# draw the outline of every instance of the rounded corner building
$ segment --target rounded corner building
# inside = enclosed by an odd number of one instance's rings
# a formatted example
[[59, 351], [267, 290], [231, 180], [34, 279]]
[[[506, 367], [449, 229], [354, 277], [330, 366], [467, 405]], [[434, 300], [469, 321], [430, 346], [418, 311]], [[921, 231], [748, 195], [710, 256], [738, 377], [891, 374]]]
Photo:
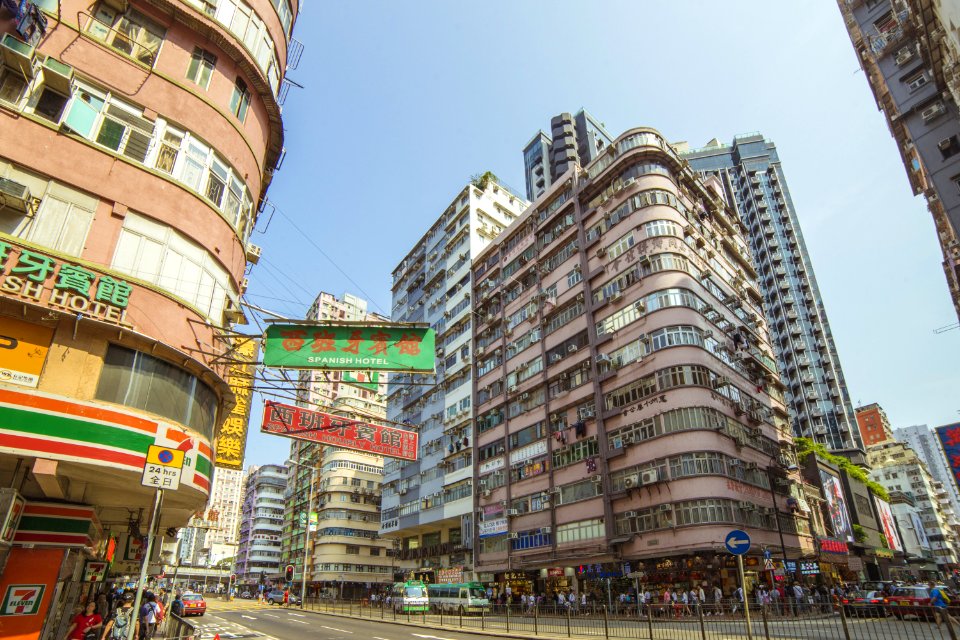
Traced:
[[[158, 444], [185, 452], [178, 489], [165, 492], [159, 530], [169, 536], [207, 503], [215, 458], [242, 463], [244, 425], [227, 420], [232, 408], [249, 402], [227, 384], [238, 360], [256, 360], [231, 340], [230, 325], [245, 322], [239, 304], [247, 262], [256, 263], [261, 249], [249, 242], [259, 206], [283, 155], [282, 102], [287, 61], [298, 57], [303, 46], [291, 37], [297, 0], [15, 0], [0, 4], [0, 487], [0, 582], [0, 593], [16, 582], [42, 587], [28, 604], [36, 615], [17, 619], [23, 633], [63, 634], [70, 609], [111, 577], [137, 575], [155, 490], [140, 484], [149, 445]], [[113, 561], [105, 575], [97, 562]]]
[[475, 540], [477, 577], [501, 593], [586, 592], [605, 602], [608, 579], [625, 592], [639, 579], [648, 589], [718, 583], [728, 594], [734, 588], [736, 565], [722, 543], [732, 529], [746, 529], [753, 541], [746, 570], [765, 577], [762, 548], [773, 549], [776, 557], [798, 559], [814, 550], [808, 521], [797, 507], [800, 483], [778, 372], [772, 356], [755, 271], [738, 222], [729, 213], [718, 184], [700, 179], [656, 130], [637, 127], [616, 138], [585, 167], [571, 166], [475, 260], [476, 313], [475, 344], [477, 535]]

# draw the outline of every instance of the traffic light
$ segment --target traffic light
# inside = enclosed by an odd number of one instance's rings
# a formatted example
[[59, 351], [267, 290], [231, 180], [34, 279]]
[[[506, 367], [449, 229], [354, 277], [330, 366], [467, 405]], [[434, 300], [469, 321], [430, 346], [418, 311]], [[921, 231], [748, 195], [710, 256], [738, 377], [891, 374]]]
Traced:
[[290, 564], [285, 567], [285, 581], [288, 583], [292, 583], [294, 579], [294, 575], [295, 569], [294, 565]]
[[266, 580], [266, 576], [265, 572], [261, 572], [259, 580], [260, 585], [265, 584]]
[[236, 582], [237, 577], [236, 574], [231, 574], [230, 579], [231, 582]]

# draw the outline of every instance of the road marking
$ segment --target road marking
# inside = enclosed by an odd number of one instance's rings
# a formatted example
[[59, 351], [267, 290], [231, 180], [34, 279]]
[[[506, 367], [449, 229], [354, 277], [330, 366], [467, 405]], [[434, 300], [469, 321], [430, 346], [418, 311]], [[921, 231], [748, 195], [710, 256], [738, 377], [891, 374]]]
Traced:
[[258, 618], [251, 616], [247, 616], [249, 615], [242, 614], [241, 617], [247, 619], [251, 620], [255, 620]]
[[274, 614], [266, 613], [262, 615], [275, 618], [279, 618], [280, 617]]
[[434, 640], [452, 640], [454, 639], [440, 637], [432, 635], [425, 635], [419, 634], [413, 633], [415, 634], [411, 634], [411, 635], [422, 638]]
[[292, 622], [302, 624], [310, 624], [304, 621], [298, 620], [294, 620], [290, 622]]
[[373, 640], [388, 640], [390, 639], [379, 637], [373, 637]]
[[342, 633], [352, 634], [354, 632], [341, 629], [321, 625], [321, 628], [324, 628], [330, 630], [336, 631]]
[[307, 617], [303, 614], [289, 612], [289, 615], [299, 617]]

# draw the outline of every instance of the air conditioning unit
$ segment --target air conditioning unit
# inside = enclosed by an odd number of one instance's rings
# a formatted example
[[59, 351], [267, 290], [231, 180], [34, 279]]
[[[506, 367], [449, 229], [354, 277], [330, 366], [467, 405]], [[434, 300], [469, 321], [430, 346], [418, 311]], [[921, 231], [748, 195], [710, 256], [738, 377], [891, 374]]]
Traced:
[[28, 187], [12, 180], [4, 178], [0, 178], [0, 209], [5, 208], [10, 208], [22, 212], [26, 212], [31, 201], [31, 194]]
[[635, 511], [627, 511], [622, 514], [626, 518], [636, 518], [637, 516], [637, 512]]
[[482, 492], [482, 496], [485, 498], [489, 498], [490, 497], [492, 492], [488, 489], [489, 490], [485, 490]]
[[594, 418], [595, 414], [595, 410], [588, 408], [578, 408], [578, 418], [581, 420], [585, 420], [589, 419]]
[[641, 314], [646, 312], [646, 306], [644, 302], [640, 301], [636, 301], [633, 306], [636, 312]]
[[527, 392], [525, 392], [521, 394], [520, 393], [519, 398], [520, 400], [524, 400], [528, 399], [530, 394]]
[[261, 247], [253, 243], [249, 243], [246, 247], [245, 253], [247, 262], [254, 264], [258, 264], [262, 251]]
[[247, 290], [249, 283], [249, 279], [245, 277], [240, 281], [239, 286], [241, 292], [245, 292]]
[[653, 484], [659, 481], [659, 473], [657, 469], [645, 471], [640, 474], [640, 484], [645, 485]]
[[549, 526], [545, 526], [547, 527], [541, 527], [540, 529], [540, 533], [543, 534], [549, 534], [552, 532], [552, 528]]
[[921, 112], [921, 116], [924, 121], [929, 121], [945, 113], [946, 113], [946, 107], [942, 101], [938, 101]]
[[608, 297], [608, 301], [613, 302], [620, 300], [622, 298], [622, 294], [620, 291], [616, 291], [611, 293]]
[[672, 510], [672, 505], [670, 504], [662, 504], [657, 507], [658, 512], [671, 512]]
[[516, 393], [517, 389], [517, 386], [515, 385], [511, 385], [508, 389], [508, 393]]
[[625, 446], [629, 445], [634, 444], [635, 440], [633, 433], [628, 433], [621, 436], [621, 443]]
[[569, 353], [573, 353], [577, 351], [579, 347], [575, 344], [571, 344], [567, 346], [567, 352]]
[[602, 476], [600, 475], [594, 475], [591, 480], [595, 483], [602, 483]]
[[555, 363], [560, 361], [564, 357], [560, 354], [552, 354], [550, 360], [551, 363]]
[[755, 504], [747, 501], [739, 501], [738, 506], [741, 510], [748, 511], [753, 511], [757, 508]]
[[603, 248], [599, 248], [596, 253], [597, 258], [602, 258], [607, 255], [607, 251]]
[[897, 66], [901, 66], [911, 59], [913, 57], [913, 53], [909, 47], [904, 47], [898, 51], [895, 58], [895, 62]]
[[476, 351], [476, 355], [481, 356], [485, 355], [485, 347], [481, 346], [478, 346], [475, 351]]
[[639, 486], [640, 481], [639, 474], [636, 473], [628, 475], [624, 478], [624, 488], [629, 489]]
[[605, 354], [599, 354], [596, 358], [597, 363], [612, 363], [612, 359], [609, 355]]
[[506, 513], [507, 516], [512, 517], [516, 517], [520, 515], [520, 511], [516, 509], [508, 509]]
[[757, 463], [753, 462], [749, 462], [745, 464], [745, 469], [749, 471], [754, 471], [758, 469], [758, 467]]

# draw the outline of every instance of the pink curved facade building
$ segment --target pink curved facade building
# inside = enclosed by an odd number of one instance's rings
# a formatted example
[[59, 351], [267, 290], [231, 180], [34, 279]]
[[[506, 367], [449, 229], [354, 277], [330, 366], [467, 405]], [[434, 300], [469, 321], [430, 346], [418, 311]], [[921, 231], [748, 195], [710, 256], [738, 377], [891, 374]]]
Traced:
[[[46, 634], [60, 624], [59, 612], [90, 588], [63, 589], [54, 601], [55, 579], [89, 582], [87, 563], [112, 557], [117, 576], [136, 573], [140, 534], [146, 533], [153, 492], [140, 483], [149, 445], [160, 444], [186, 452], [179, 490], [166, 492], [159, 531], [183, 526], [207, 501], [215, 458], [242, 460], [241, 427], [226, 419], [232, 408], [250, 400], [227, 385], [235, 359], [228, 329], [243, 319], [239, 307], [247, 263], [259, 259], [259, 248], [248, 242], [259, 207], [283, 153], [280, 105], [288, 56], [299, 55], [299, 43], [291, 39], [297, 0], [104, 0], [96, 2], [25, 0], [3, 4], [0, 13], [0, 352], [0, 484], [11, 489], [0, 503], [23, 512], [18, 521], [7, 518], [11, 539], [0, 541], [0, 555], [6, 556], [0, 587], [17, 578], [18, 567], [41, 561], [56, 567], [38, 604]], [[67, 525], [57, 513], [68, 506], [80, 514]]]
[[778, 558], [798, 559], [813, 549], [779, 378], [771, 352], [753, 266], [739, 226], [713, 184], [702, 182], [656, 130], [634, 128], [621, 136], [585, 168], [574, 167], [559, 179], [474, 261], [476, 305], [475, 344], [476, 485], [478, 492], [476, 564], [478, 579], [517, 593], [575, 589], [606, 594], [606, 578], [655, 587], [720, 583], [728, 594], [735, 580], [735, 567], [722, 545], [730, 529], [746, 529], [754, 543], [746, 563], [752, 579], [765, 579], [763, 548]]

